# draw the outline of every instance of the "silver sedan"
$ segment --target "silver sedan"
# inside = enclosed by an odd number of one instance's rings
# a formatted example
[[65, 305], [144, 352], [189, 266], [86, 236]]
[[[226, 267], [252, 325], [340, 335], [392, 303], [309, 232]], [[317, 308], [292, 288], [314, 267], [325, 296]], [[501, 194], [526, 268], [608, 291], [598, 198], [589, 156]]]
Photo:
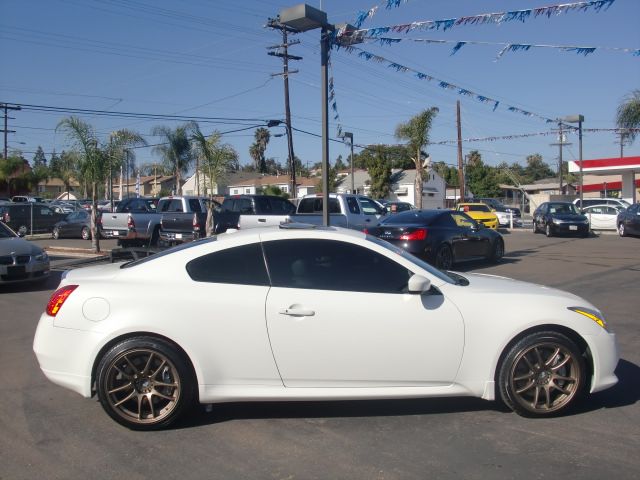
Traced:
[[49, 275], [50, 271], [50, 264], [48, 255], [43, 249], [32, 243], [19, 237], [16, 233], [0, 221], [0, 284], [15, 283], [42, 280], [46, 279]]

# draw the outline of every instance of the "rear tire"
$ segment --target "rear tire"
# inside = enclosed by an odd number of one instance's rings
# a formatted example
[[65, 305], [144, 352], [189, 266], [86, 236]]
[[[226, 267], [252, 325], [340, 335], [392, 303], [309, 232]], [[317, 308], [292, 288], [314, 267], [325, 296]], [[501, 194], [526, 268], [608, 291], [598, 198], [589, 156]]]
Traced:
[[101, 359], [96, 372], [96, 383], [99, 400], [106, 413], [119, 423], [133, 430], [155, 430], [165, 428], [176, 421], [186, 409], [190, 407], [196, 397], [195, 392], [196, 382], [190, 366], [181, 353], [170, 343], [160, 339], [141, 336], [124, 340], [112, 347]]
[[443, 244], [436, 251], [434, 263], [437, 269], [446, 270], [451, 269], [454, 263], [453, 254], [451, 248], [447, 244]]
[[618, 233], [620, 237], [624, 237], [627, 235], [624, 223], [620, 223], [618, 226]]
[[499, 367], [498, 386], [501, 399], [507, 406], [520, 415], [531, 417], [546, 417], [566, 412], [576, 404], [582, 396], [587, 382], [585, 361], [580, 351], [574, 342], [564, 335], [553, 331], [546, 331], [529, 334], [519, 341], [510, 349]]
[[58, 227], [54, 227], [52, 231], [52, 238], [57, 240], [58, 239], [60, 238], [60, 234], [59, 229]]
[[16, 233], [17, 233], [21, 236], [25, 236], [27, 235], [29, 231], [26, 225], [21, 225], [17, 228]]

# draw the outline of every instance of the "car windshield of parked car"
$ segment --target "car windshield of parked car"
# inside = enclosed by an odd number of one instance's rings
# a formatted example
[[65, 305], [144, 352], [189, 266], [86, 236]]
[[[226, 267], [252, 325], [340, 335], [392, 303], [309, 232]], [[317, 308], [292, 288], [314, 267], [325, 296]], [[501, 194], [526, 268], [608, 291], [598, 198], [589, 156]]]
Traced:
[[549, 203], [549, 214], [578, 214], [575, 205], [570, 203]]
[[488, 206], [484, 204], [472, 204], [470, 205], [464, 205], [460, 206], [458, 210], [466, 212], [470, 211], [479, 212], [491, 212], [491, 208]]
[[12, 238], [17, 236], [14, 232], [1, 222], [0, 223], [0, 238]]
[[413, 255], [405, 250], [379, 238], [371, 235], [367, 235], [366, 239], [395, 253], [414, 264], [420, 268], [427, 271], [434, 276], [441, 280], [451, 284], [455, 284], [458, 283], [457, 277], [451, 276], [445, 271], [439, 270], [426, 262]]

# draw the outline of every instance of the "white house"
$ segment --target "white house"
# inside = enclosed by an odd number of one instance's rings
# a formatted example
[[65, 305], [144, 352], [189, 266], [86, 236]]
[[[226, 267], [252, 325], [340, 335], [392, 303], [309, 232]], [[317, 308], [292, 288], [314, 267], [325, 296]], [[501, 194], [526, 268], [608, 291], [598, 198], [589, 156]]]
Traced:
[[[254, 178], [239, 179], [236, 181], [230, 181], [226, 189], [226, 193], [231, 195], [244, 194], [256, 194], [260, 190], [270, 186], [278, 187], [283, 193], [287, 193], [292, 197], [290, 190], [290, 177], [287, 175], [279, 175], [275, 176], [261, 176]], [[296, 177], [296, 184], [297, 190], [295, 199], [305, 195], [315, 193], [318, 178]]]

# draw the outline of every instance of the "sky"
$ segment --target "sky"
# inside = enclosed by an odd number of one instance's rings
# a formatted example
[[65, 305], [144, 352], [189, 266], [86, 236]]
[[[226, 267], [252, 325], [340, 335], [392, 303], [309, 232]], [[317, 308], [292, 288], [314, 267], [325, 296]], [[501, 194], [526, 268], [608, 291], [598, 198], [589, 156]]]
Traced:
[[[69, 141], [55, 126], [71, 113], [37, 111], [35, 106], [197, 117], [202, 133], [223, 132], [223, 141], [237, 149], [242, 164], [251, 163], [249, 151], [255, 129], [271, 119], [284, 120], [284, 92], [280, 59], [267, 55], [268, 47], [282, 43], [281, 33], [264, 26], [283, 9], [297, 4], [270, 0], [0, 0], [0, 102], [23, 105], [23, 109], [9, 114], [9, 150], [20, 149], [30, 161], [39, 145], [47, 153], [69, 149]], [[411, 70], [403, 72], [344, 49], [331, 50], [331, 75], [334, 85], [336, 112], [330, 111], [330, 135], [335, 141], [338, 127], [353, 134], [357, 153], [363, 145], [400, 143], [394, 135], [397, 126], [428, 107], [438, 107], [431, 132], [431, 143], [456, 140], [456, 101], [461, 101], [463, 153], [479, 149], [486, 164], [526, 163], [526, 156], [538, 153], [555, 169], [558, 155], [557, 138], [549, 133], [557, 126], [542, 119], [583, 114], [585, 129], [615, 129], [615, 112], [622, 99], [640, 86], [640, 57], [618, 49], [640, 49], [640, 0], [616, 0], [609, 9], [571, 12], [497, 24], [461, 25], [448, 29], [384, 34], [403, 41], [389, 45], [368, 41], [357, 47]], [[362, 29], [534, 8], [572, 2], [568, 0], [406, 0], [387, 10], [385, 0], [311, 0], [307, 3], [327, 12], [329, 23], [355, 22], [358, 12], [380, 7], [362, 25]], [[303, 163], [311, 165], [321, 160], [320, 31], [314, 30], [289, 37], [301, 41], [288, 51], [304, 58], [291, 64], [290, 87], [294, 150]], [[154, 125], [176, 126], [185, 120], [131, 118], [77, 114], [94, 127], [102, 139], [121, 127], [136, 130], [152, 145], [161, 141], [150, 134]], [[586, 159], [618, 157], [620, 149], [615, 133], [584, 131], [582, 156]], [[539, 48], [507, 53], [495, 60], [505, 43], [598, 47], [588, 56], [553, 48]], [[455, 143], [427, 147], [433, 161], [457, 164]], [[287, 157], [286, 136], [272, 136], [265, 155], [285, 164]], [[161, 162], [153, 147], [136, 149], [137, 165]], [[565, 161], [578, 158], [578, 135], [569, 133], [564, 152]], [[331, 141], [330, 160], [350, 154], [347, 144]], [[640, 139], [625, 148], [625, 155], [640, 155]], [[537, 134], [528, 137], [475, 141], [466, 140], [522, 135]], [[498, 107], [476, 100], [479, 95], [499, 101]], [[452, 47], [459, 41], [469, 42], [452, 56]], [[435, 78], [431, 81], [417, 78], [416, 71]], [[284, 134], [284, 127], [272, 127], [272, 135]], [[455, 90], [440, 87], [440, 80], [456, 86]], [[425, 43], [423, 39], [444, 40], [449, 43]], [[472, 96], [458, 94], [460, 88], [473, 92]], [[508, 111], [509, 105], [522, 111]]]

